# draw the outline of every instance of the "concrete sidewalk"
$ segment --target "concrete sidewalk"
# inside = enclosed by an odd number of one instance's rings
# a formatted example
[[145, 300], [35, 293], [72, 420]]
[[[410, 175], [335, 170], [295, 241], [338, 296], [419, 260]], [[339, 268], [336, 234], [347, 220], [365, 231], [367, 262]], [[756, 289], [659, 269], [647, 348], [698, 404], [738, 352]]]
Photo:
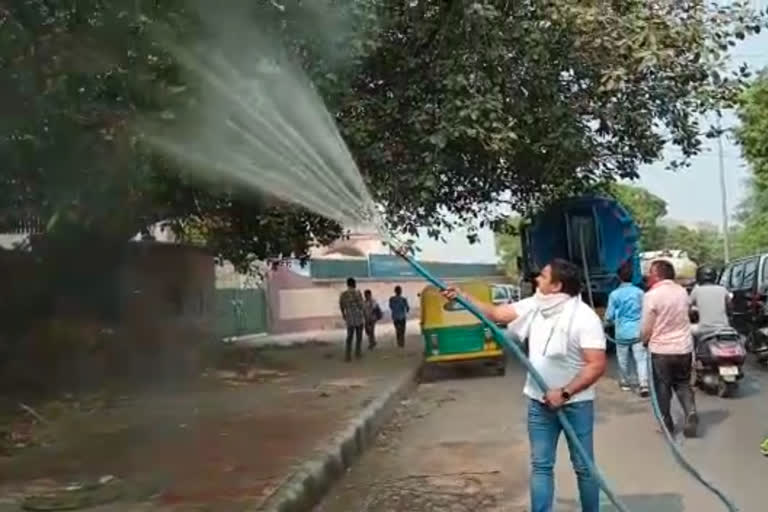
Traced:
[[[281, 334], [272, 334], [264, 333], [225, 338], [225, 342], [243, 346], [260, 347], [268, 347], [272, 346], [281, 347], [297, 345], [305, 343], [323, 343], [332, 344], [344, 342], [346, 335], [346, 329], [334, 329], [330, 330], [316, 330], [296, 332]], [[378, 342], [392, 342], [395, 332], [393, 324], [387, 320], [376, 325], [376, 333]], [[407, 322], [406, 336], [417, 336], [420, 332], [420, 320], [412, 319]]]
[[[378, 349], [365, 352], [363, 359], [345, 363], [338, 345], [304, 344], [290, 348], [287, 335], [279, 347], [255, 347], [236, 344], [225, 348], [224, 367], [209, 371], [183, 388], [164, 388], [140, 395], [121, 392], [119, 396], [70, 398], [65, 402], [31, 404], [45, 422], [20, 412], [17, 421], [24, 421], [29, 443], [0, 458], [0, 512], [18, 511], [37, 502], [38, 510], [53, 510], [51, 503], [71, 509], [86, 508], [98, 512], [215, 510], [219, 511], [307, 511], [367, 445], [414, 383], [422, 352], [419, 338], [409, 337], [405, 349], [395, 348], [391, 337], [382, 332]], [[323, 336], [321, 340], [340, 345], [341, 339]]]

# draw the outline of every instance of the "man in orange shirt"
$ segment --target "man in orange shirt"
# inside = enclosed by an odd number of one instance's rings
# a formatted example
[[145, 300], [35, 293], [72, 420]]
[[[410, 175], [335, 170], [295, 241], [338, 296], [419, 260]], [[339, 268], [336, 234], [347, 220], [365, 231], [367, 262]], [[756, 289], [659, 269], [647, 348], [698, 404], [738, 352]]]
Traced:
[[643, 305], [642, 338], [649, 350], [653, 367], [652, 376], [660, 410], [666, 427], [671, 434], [675, 430], [670, 410], [673, 390], [677, 396], [685, 413], [685, 421], [683, 432], [686, 437], [695, 437], [697, 433], [698, 421], [691, 378], [693, 359], [693, 342], [689, 314], [689, 299], [686, 290], [674, 281], [675, 273], [673, 265], [665, 260], [656, 260], [651, 265], [648, 280], [650, 288], [644, 297]]

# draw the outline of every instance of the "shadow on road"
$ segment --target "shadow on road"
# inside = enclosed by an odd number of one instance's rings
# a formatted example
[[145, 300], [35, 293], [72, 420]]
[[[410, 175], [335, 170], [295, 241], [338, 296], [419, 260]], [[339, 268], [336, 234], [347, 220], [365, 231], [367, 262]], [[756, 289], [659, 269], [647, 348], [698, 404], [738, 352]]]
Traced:
[[604, 393], [600, 395], [597, 405], [597, 410], [596, 423], [604, 423], [609, 421], [616, 416], [622, 416], [642, 414], [651, 414], [650, 404], [648, 400], [641, 399], [635, 396], [628, 394], [619, 395]]
[[734, 398], [738, 399], [745, 398], [758, 394], [761, 390], [760, 382], [758, 378], [747, 374], [743, 380], [739, 383], [739, 387], [735, 394]]
[[[682, 496], [678, 494], [665, 493], [661, 494], [640, 494], [620, 496], [624, 504], [633, 512], [683, 512], [685, 509], [683, 502]], [[559, 500], [556, 509], [559, 512], [574, 512], [580, 510], [579, 503], [575, 500]], [[601, 512], [618, 512], [617, 508], [611, 504], [605, 503], [600, 508]]]
[[711, 410], [699, 411], [699, 430], [698, 435], [702, 437], [706, 435], [709, 430], [723, 422], [730, 416], [730, 411], [723, 409], [715, 409]]
[[484, 362], [470, 361], [465, 362], [459, 362], [451, 364], [424, 366], [420, 374], [420, 382], [437, 382], [455, 380], [469, 380], [479, 378], [498, 376], [497, 367], [492, 364], [488, 364]]

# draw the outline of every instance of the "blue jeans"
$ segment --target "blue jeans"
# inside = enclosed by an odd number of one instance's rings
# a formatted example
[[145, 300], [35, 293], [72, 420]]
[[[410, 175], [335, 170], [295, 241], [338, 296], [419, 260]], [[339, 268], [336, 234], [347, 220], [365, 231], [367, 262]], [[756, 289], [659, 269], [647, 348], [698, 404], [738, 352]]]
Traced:
[[[531, 469], [530, 488], [531, 512], [549, 512], [553, 511], [554, 491], [554, 468], [558, 442], [562, 427], [555, 411], [538, 401], [530, 399], [528, 409], [528, 427], [531, 452]], [[600, 491], [598, 482], [591, 474], [587, 463], [579, 455], [572, 444], [571, 440], [567, 439], [572, 463], [577, 479], [582, 512], [598, 512]], [[566, 404], [561, 408], [573, 426], [579, 440], [590, 458], [594, 459], [593, 442], [594, 410], [593, 400]]]
[[647, 350], [640, 341], [632, 344], [625, 344], [617, 343], [616, 347], [617, 359], [619, 368], [620, 382], [622, 384], [630, 385], [636, 382], [642, 387], [648, 387], [648, 368], [647, 363], [648, 355]]

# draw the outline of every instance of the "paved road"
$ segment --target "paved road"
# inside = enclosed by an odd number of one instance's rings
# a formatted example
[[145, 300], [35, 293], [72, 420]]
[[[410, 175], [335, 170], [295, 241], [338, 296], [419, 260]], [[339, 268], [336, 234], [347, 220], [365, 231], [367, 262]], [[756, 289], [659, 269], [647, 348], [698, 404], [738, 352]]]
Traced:
[[[506, 378], [488, 377], [454, 378], [420, 386], [411, 398], [405, 401], [376, 443], [317, 508], [316, 512], [440, 512], [522, 511], [527, 509], [528, 450], [524, 421], [524, 401], [521, 395], [523, 372], [513, 367]], [[603, 379], [599, 391], [596, 455], [600, 466], [633, 512], [721, 512], [724, 508], [676, 465], [655, 427], [648, 402], [618, 390], [613, 378]], [[730, 494], [744, 512], [759, 512], [768, 509], [768, 460], [758, 453], [758, 442], [768, 430], [768, 371], [751, 366], [738, 396], [727, 400], [696, 393], [702, 422], [701, 439], [679, 440], [697, 467]], [[575, 480], [571, 472], [565, 442], [561, 442], [557, 465], [557, 512], [577, 511]], [[604, 511], [615, 510], [606, 505]]]

